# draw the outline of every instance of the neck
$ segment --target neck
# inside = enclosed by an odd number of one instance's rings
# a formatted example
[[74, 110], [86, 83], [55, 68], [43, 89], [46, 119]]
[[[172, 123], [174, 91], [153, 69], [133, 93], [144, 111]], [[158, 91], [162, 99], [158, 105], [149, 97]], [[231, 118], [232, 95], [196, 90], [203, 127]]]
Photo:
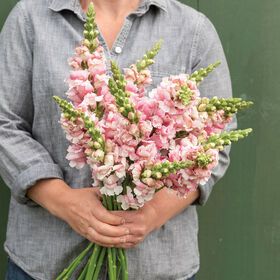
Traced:
[[86, 11], [90, 3], [93, 2], [96, 11], [97, 10], [103, 13], [110, 14], [115, 17], [126, 15], [133, 11], [139, 6], [140, 0], [80, 0], [81, 5], [83, 10]]

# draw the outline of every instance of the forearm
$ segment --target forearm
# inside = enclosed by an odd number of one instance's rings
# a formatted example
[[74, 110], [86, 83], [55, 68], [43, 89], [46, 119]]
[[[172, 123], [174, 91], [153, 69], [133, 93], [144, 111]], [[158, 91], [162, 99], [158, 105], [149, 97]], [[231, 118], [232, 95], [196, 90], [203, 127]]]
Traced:
[[152, 206], [156, 213], [158, 218], [156, 228], [160, 227], [173, 217], [180, 213], [181, 212], [195, 201], [199, 196], [199, 188], [195, 191], [189, 193], [185, 198], [183, 197], [178, 197], [175, 192], [172, 191], [167, 189], [168, 188], [163, 188], [161, 191], [157, 192], [153, 199], [146, 204]]
[[57, 211], [58, 207], [61, 208], [65, 202], [68, 194], [71, 189], [63, 180], [59, 179], [44, 179], [39, 181], [27, 191], [27, 195], [29, 198], [47, 210], [54, 215], [60, 217], [60, 213]]

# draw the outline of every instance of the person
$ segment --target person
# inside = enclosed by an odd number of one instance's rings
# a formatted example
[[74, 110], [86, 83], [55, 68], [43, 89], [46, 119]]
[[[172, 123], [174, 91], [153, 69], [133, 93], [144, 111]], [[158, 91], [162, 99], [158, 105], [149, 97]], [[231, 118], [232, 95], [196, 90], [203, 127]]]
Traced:
[[[91, 177], [89, 167], [78, 170], [72, 169], [65, 158], [68, 143], [59, 124], [60, 112], [51, 97], [55, 95], [63, 97], [67, 89], [64, 80], [70, 71], [67, 61], [82, 38], [82, 33], [85, 15], [90, 0], [21, 0], [16, 5], [8, 17], [1, 33], [0, 42], [0, 147], [1, 151], [0, 164], [0, 174], [11, 190], [11, 199], [6, 241], [4, 247], [10, 259], [8, 269], [7, 280], [34, 279], [47, 280], [54, 279], [86, 245], [88, 240], [104, 246], [127, 248], [129, 278], [137, 280], [170, 279], [183, 280], [192, 279], [199, 269], [199, 254], [197, 238], [198, 228], [196, 206], [205, 204], [216, 181], [224, 175], [229, 163], [229, 148], [220, 153], [219, 163], [209, 181], [184, 199], [179, 198], [164, 189], [157, 193], [154, 199], [137, 211], [115, 213], [107, 211], [100, 202], [98, 191], [91, 186]], [[161, 37], [164, 42], [155, 64], [150, 67], [154, 86], [158, 84], [162, 77], [181, 73], [190, 73], [220, 59], [222, 65], [204, 81], [200, 88], [201, 94], [206, 96], [231, 97], [231, 86], [229, 72], [221, 43], [213, 25], [205, 15], [174, 0], [93, 0], [96, 12], [96, 21], [100, 32], [99, 39], [105, 50], [106, 57], [117, 61], [121, 67], [127, 67], [141, 57]]]

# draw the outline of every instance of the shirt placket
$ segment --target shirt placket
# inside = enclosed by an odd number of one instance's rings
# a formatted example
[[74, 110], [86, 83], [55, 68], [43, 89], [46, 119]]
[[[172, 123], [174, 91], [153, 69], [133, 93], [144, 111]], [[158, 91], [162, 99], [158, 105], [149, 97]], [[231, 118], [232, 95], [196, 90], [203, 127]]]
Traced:
[[[112, 60], [119, 62], [122, 53], [125, 45], [126, 40], [128, 36], [133, 23], [134, 18], [137, 17], [143, 16], [148, 10], [149, 9], [149, 5], [147, 0], [143, 0], [140, 2], [140, 6], [136, 10], [126, 17], [125, 21], [122, 27], [120, 32], [115, 40], [111, 49], [107, 46], [106, 42], [101, 32], [99, 30], [99, 34], [98, 37], [100, 43], [104, 49], [104, 51], [108, 64]], [[85, 22], [86, 20], [86, 16], [81, 7], [79, 3], [79, 1], [74, 1], [73, 5], [74, 5], [73, 9], [75, 14], [83, 21]], [[110, 65], [108, 65], [107, 69], [110, 69]]]
[[123, 51], [127, 37], [128, 37], [132, 24], [132, 19], [131, 17], [127, 17], [121, 29], [121, 30], [113, 44], [112, 49], [110, 50], [107, 49], [111, 59], [116, 61], [118, 62], [121, 55]]

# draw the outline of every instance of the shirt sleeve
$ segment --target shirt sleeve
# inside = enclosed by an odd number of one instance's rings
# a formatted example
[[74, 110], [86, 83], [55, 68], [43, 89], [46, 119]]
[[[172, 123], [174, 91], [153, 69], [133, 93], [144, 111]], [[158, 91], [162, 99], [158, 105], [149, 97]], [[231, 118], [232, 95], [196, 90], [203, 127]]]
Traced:
[[32, 29], [22, 2], [18, 2], [8, 17], [2, 30], [0, 36], [0, 122], [0, 175], [9, 187], [12, 195], [19, 203], [24, 203], [31, 202], [26, 196], [27, 189], [32, 186], [40, 179], [53, 178], [58, 178], [63, 179], [62, 169], [53, 162], [52, 158], [46, 149], [37, 141], [32, 136], [33, 107], [32, 90], [32, 49], [33, 41], [32, 34]]
[[[221, 65], [214, 70], [205, 80], [201, 82], [199, 88], [202, 96], [205, 96], [210, 98], [215, 96], [228, 98], [232, 97], [232, 91], [230, 75], [227, 63], [221, 42], [215, 28], [208, 18], [202, 14], [200, 14], [200, 19], [198, 23], [196, 35], [194, 39], [192, 51], [192, 72], [201, 68], [207, 67], [210, 64], [220, 61]], [[204, 185], [199, 185], [200, 195], [199, 199], [194, 203], [200, 205], [204, 205], [207, 201], [214, 185], [217, 181], [223, 177], [229, 165], [230, 161], [229, 155], [230, 147], [227, 147], [219, 153], [219, 163], [213, 171], [210, 180]], [[227, 130], [231, 130], [236, 128], [236, 118], [233, 118], [233, 121], [227, 126]]]

